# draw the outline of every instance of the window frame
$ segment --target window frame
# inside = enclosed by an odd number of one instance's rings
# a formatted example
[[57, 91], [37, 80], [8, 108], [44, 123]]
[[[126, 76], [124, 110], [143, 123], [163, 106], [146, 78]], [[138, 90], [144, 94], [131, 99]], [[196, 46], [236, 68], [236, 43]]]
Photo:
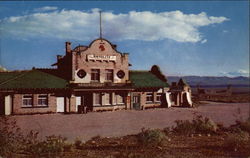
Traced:
[[[112, 105], [112, 93], [105, 93], [104, 96], [104, 104], [102, 105]], [[108, 99], [108, 103], [106, 102], [107, 100], [107, 96], [109, 96]]]
[[100, 82], [100, 69], [91, 69], [91, 81], [96, 82]]
[[[22, 106], [20, 107], [25, 108], [29, 108], [34, 106], [33, 99], [34, 101], [33, 95], [31, 94], [24, 94], [22, 97]], [[26, 100], [26, 104], [25, 102]], [[28, 103], [30, 104], [27, 104]]]
[[[37, 105], [39, 107], [48, 107], [49, 101], [48, 94], [39, 94], [37, 98], [37, 102], [38, 100]], [[39, 103], [42, 99], [42, 103], [41, 104]], [[45, 99], [45, 104], [43, 104], [43, 102]]]
[[[102, 106], [102, 94], [100, 93], [93, 93], [93, 106]], [[96, 103], [96, 100], [98, 94], [99, 96], [98, 95], [99, 100], [99, 103]]]
[[[156, 94], [156, 99], [155, 102], [158, 102], [159, 103], [161, 102], [162, 99], [162, 93], [158, 93]], [[159, 97], [159, 98], [158, 98]], [[159, 100], [158, 100], [159, 99]]]
[[105, 81], [108, 81], [113, 82], [114, 78], [114, 70], [112, 69], [105, 69]]
[[[120, 93], [116, 94], [116, 104], [121, 104], [119, 105], [124, 104], [125, 104], [125, 95], [123, 94], [118, 94]], [[121, 97], [122, 102], [119, 102], [119, 98], [117, 97]]]
[[[146, 95], [146, 103], [153, 103], [154, 101], [154, 96], [153, 92], [147, 92]], [[152, 99], [149, 99], [150, 98]]]

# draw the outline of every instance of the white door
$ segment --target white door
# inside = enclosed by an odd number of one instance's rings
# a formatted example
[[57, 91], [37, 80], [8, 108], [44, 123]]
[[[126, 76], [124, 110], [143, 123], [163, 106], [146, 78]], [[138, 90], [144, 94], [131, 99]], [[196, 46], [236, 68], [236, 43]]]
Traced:
[[8, 96], [5, 96], [5, 115], [10, 115], [12, 110], [12, 98], [9, 94]]
[[57, 112], [64, 112], [64, 97], [57, 97]]
[[76, 112], [78, 112], [78, 105], [81, 105], [81, 96], [76, 96]]

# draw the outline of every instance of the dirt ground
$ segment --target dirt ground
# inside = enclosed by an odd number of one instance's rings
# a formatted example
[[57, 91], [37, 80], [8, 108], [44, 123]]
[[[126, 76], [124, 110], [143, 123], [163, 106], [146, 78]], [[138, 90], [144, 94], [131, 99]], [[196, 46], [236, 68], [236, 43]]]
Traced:
[[217, 103], [209, 102], [211, 103], [203, 104], [196, 108], [182, 108], [172, 107], [168, 109], [151, 109], [142, 111], [130, 110], [126, 110], [110, 112], [95, 112], [84, 114], [54, 114], [22, 115], [10, 116], [9, 119], [16, 119], [17, 123], [25, 133], [31, 130], [38, 130], [40, 138], [45, 138], [45, 136], [54, 135], [60, 135], [69, 139], [69, 141], [73, 141], [77, 138], [86, 141], [95, 136], [108, 137], [118, 137], [132, 134], [136, 134], [140, 132], [142, 128], [155, 128], [164, 129], [162, 128], [173, 126], [175, 120], [182, 120], [193, 119], [195, 115], [202, 115], [210, 118], [217, 123], [222, 123], [225, 127], [235, 123], [236, 120], [245, 120], [249, 117], [250, 109], [249, 111], [250, 103]]

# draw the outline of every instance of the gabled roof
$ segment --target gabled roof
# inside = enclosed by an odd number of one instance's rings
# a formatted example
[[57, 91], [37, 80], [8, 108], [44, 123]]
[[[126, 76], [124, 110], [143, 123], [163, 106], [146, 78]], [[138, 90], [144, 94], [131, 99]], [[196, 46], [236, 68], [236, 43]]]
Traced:
[[188, 85], [181, 77], [179, 81], [178, 80], [178, 85], [181, 86], [188, 86]]
[[68, 83], [67, 81], [63, 79], [47, 73], [42, 72], [38, 70], [29, 70], [31, 71], [12, 72], [6, 72], [0, 73], [0, 89], [51, 89], [58, 88], [60, 89], [67, 88]]
[[134, 70], [130, 71], [129, 72], [130, 79], [135, 88], [156, 88], [169, 87], [168, 83], [161, 80], [156, 76], [149, 71], [132, 71]]

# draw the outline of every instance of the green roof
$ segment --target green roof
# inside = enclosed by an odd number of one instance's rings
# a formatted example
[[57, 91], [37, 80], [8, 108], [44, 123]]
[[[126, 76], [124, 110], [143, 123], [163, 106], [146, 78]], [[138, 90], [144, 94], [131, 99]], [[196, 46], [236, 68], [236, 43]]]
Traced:
[[[28, 71], [6, 72], [1, 72], [0, 75], [0, 90], [3, 89], [59, 89], [68, 88], [68, 81], [58, 77], [51, 74], [47, 73], [37, 70], [30, 70]], [[154, 88], [169, 87], [168, 83], [165, 82], [161, 80], [155, 75], [149, 71], [129, 71], [130, 79], [134, 88]]]
[[129, 73], [130, 79], [132, 83], [135, 88], [152, 88], [169, 87], [168, 83], [161, 80], [156, 76], [149, 71], [129, 71]]
[[0, 89], [44, 89], [63, 88], [67, 88], [68, 81], [67, 83], [67, 81], [63, 79], [47, 73], [42, 72], [38, 70], [30, 70], [30, 71], [10, 72], [1, 72], [0, 75]]

